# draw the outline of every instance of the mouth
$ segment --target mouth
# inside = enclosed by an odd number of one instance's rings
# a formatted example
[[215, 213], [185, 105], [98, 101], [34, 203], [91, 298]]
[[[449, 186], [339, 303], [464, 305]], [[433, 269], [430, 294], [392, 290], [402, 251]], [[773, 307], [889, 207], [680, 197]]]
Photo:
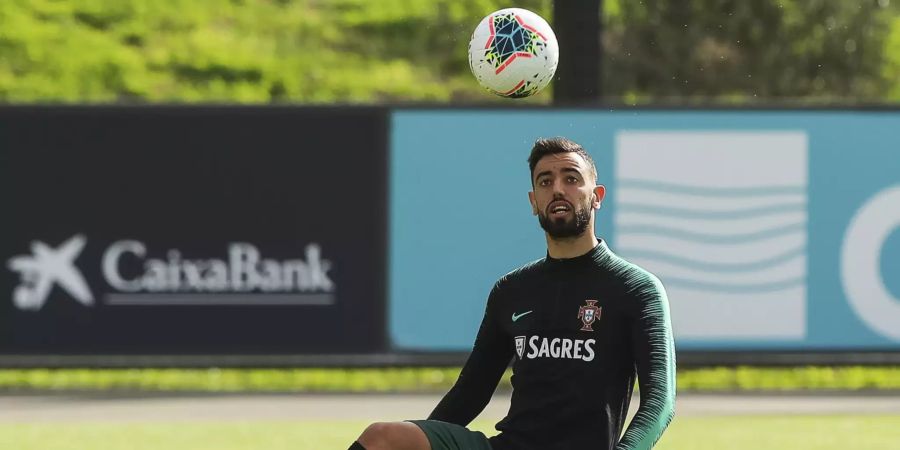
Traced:
[[547, 212], [549, 217], [562, 217], [567, 215], [572, 212], [573, 208], [571, 204], [565, 201], [559, 200], [561, 201], [555, 201], [550, 203], [547, 208]]

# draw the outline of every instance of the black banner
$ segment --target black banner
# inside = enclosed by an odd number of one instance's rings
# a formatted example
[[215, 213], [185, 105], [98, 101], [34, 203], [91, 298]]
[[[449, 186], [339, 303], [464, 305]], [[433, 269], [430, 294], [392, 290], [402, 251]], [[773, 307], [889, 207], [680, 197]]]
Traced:
[[387, 116], [385, 110], [364, 108], [150, 107], [13, 107], [0, 109], [0, 230], [0, 354], [191, 354], [363, 353], [385, 351], [385, 279], [387, 204]]

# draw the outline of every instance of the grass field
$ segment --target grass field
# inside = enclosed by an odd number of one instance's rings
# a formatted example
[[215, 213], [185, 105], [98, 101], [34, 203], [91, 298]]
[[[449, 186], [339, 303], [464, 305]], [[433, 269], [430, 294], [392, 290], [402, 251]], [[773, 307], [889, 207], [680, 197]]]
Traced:
[[[189, 423], [179, 423], [169, 414], [156, 419], [118, 420], [114, 422], [86, 421], [79, 415], [68, 421], [40, 417], [35, 420], [0, 422], [0, 449], [31, 450], [274, 450], [287, 449], [344, 450], [368, 423], [363, 421], [313, 421], [272, 419], [249, 421], [202, 420], [191, 415]], [[108, 370], [0, 370], [0, 392], [28, 395], [58, 391], [141, 392], [340, 392], [444, 392], [456, 379], [458, 368], [421, 368], [417, 369], [310, 369]], [[687, 412], [675, 419], [656, 450], [802, 450], [897, 449], [900, 441], [900, 414], [826, 415], [741, 415], [726, 416], [691, 415]], [[830, 392], [879, 391], [892, 396], [900, 387], [900, 367], [842, 367], [758, 368], [741, 367], [680, 370], [678, 390], [705, 392]], [[473, 428], [493, 434], [493, 421], [473, 423]], [[508, 387], [508, 373], [500, 385]]]
[[[358, 421], [332, 422], [298, 422], [128, 423], [54, 423], [0, 424], [0, 448], [20, 450], [227, 450], [344, 450], [366, 424]], [[900, 441], [900, 416], [869, 415], [865, 416], [745, 416], [676, 418], [656, 449], [661, 450], [751, 450], [774, 449], [809, 450], [894, 449]], [[493, 423], [477, 422], [472, 426], [491, 435]]]

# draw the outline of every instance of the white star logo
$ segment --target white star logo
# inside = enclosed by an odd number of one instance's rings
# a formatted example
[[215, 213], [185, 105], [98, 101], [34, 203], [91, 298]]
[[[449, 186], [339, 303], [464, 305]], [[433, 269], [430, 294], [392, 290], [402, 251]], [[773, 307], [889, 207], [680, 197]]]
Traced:
[[16, 307], [25, 310], [39, 310], [45, 302], [54, 283], [58, 284], [76, 300], [86, 306], [92, 306], [94, 302], [93, 296], [84, 279], [74, 263], [86, 243], [86, 238], [82, 235], [75, 235], [55, 249], [40, 241], [34, 241], [30, 244], [33, 255], [21, 255], [10, 258], [7, 264], [9, 269], [20, 273], [21, 283], [13, 292], [13, 301]]

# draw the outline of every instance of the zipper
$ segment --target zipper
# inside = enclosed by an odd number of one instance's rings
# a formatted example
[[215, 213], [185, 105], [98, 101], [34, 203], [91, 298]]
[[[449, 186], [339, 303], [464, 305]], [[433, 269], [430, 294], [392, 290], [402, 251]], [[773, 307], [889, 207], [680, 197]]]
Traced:
[[563, 288], [562, 272], [558, 267], [554, 274], [554, 277], [557, 278], [556, 283], [556, 294], [554, 299], [553, 306], [552, 322], [549, 330], [554, 330], [559, 328], [559, 314], [561, 300], [561, 296]]

